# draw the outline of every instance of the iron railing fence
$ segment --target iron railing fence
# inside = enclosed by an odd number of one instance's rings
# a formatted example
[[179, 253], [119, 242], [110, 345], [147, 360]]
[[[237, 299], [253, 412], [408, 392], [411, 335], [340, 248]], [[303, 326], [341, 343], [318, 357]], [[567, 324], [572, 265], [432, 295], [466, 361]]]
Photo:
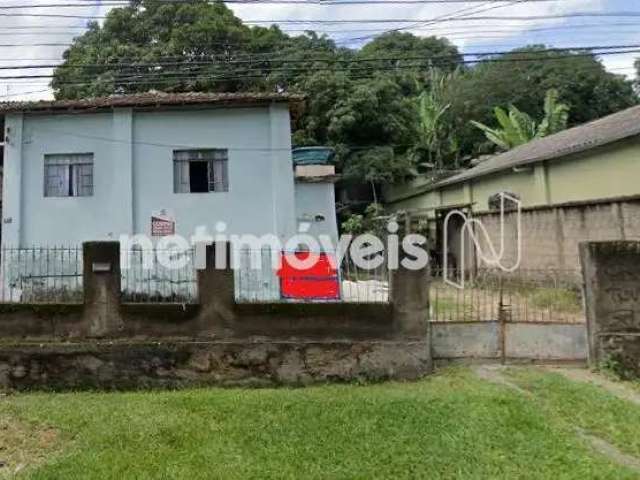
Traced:
[[81, 303], [83, 299], [83, 265], [82, 248], [77, 246], [56, 246], [52, 247], [2, 247], [0, 254], [0, 302], [5, 303]]
[[[430, 292], [430, 319], [434, 322], [477, 321], [548, 322], [573, 323], [585, 323], [579, 273], [574, 270], [544, 269], [520, 269], [515, 272], [504, 272], [497, 269], [480, 269], [472, 275], [466, 275], [464, 288], [459, 288], [445, 282], [440, 268], [431, 271]], [[456, 279], [455, 275], [451, 273], [448, 278]]]
[[287, 269], [288, 261], [286, 257], [297, 254], [274, 251], [270, 248], [258, 249], [239, 248], [234, 251], [234, 262], [235, 298], [238, 303], [265, 303], [280, 302], [303, 303], [387, 303], [390, 299], [390, 275], [385, 263], [374, 268], [361, 268], [346, 254], [339, 265], [329, 263], [329, 257], [337, 258], [334, 253], [325, 252], [319, 255], [318, 263], [314, 266], [293, 272]]
[[134, 249], [121, 251], [121, 300], [125, 303], [175, 303], [184, 304], [197, 303], [198, 299], [197, 271], [195, 264], [195, 253], [193, 249], [182, 250], [174, 249]]

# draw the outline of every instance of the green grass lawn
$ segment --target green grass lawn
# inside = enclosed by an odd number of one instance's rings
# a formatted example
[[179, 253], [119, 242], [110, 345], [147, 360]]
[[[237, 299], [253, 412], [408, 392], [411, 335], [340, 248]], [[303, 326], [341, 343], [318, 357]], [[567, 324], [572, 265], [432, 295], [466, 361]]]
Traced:
[[118, 393], [18, 394], [0, 399], [0, 460], [8, 460], [9, 467], [0, 468], [0, 478], [18, 463], [27, 464], [17, 478], [53, 479], [276, 478], [420, 478], [439, 479], [520, 478], [535, 479], [638, 478], [638, 474], [616, 464], [594, 451], [575, 432], [576, 425], [598, 435], [630, 454], [640, 455], [640, 407], [615, 398], [595, 386], [576, 384], [557, 375], [530, 368], [506, 372], [526, 393], [478, 379], [469, 369], [455, 368], [415, 383], [389, 383], [374, 385], [340, 385], [295, 389], [199, 389], [175, 392]]

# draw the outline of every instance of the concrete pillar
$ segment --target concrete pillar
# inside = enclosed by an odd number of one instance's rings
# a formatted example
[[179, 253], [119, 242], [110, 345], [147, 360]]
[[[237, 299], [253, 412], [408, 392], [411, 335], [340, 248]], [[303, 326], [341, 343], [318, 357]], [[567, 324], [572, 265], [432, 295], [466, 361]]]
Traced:
[[[473, 197], [472, 186], [471, 182], [465, 182], [463, 186], [463, 191], [464, 203], [466, 203], [470, 205], [473, 203]], [[468, 208], [472, 209], [472, 205]]]
[[234, 308], [235, 303], [234, 290], [234, 273], [231, 262], [232, 247], [230, 242], [218, 242], [206, 247], [206, 268], [197, 272], [199, 303], [201, 307], [201, 312], [200, 316], [202, 331], [215, 333], [219, 329], [230, 329], [235, 319]]
[[22, 178], [22, 154], [23, 132], [23, 114], [7, 114], [5, 121], [5, 137], [3, 179], [2, 230], [2, 246], [21, 247]]
[[580, 247], [580, 257], [584, 280], [585, 303], [589, 341], [589, 359], [591, 366], [596, 367], [605, 362], [620, 370], [619, 373], [640, 378], [640, 241], [609, 241], [607, 242], [581, 242]]
[[83, 243], [83, 260], [84, 266], [83, 271], [84, 293], [84, 319], [88, 327], [88, 333], [90, 337], [101, 337], [114, 336], [121, 330], [123, 326], [119, 311], [120, 303], [121, 276], [120, 263], [120, 242], [106, 241]]
[[566, 224], [565, 215], [565, 210], [562, 208], [553, 208], [555, 220], [554, 225], [555, 243], [557, 246], [557, 258], [556, 263], [557, 267], [560, 271], [564, 271], [566, 268], [565, 248], [566, 242], [564, 228]]
[[539, 205], [549, 205], [551, 201], [547, 167], [543, 161], [534, 165], [535, 200], [531, 202]]
[[400, 261], [399, 269], [392, 271], [391, 282], [391, 301], [393, 309], [393, 315], [396, 331], [402, 336], [423, 340], [428, 340], [429, 326], [428, 322], [429, 300], [429, 266], [418, 270], [407, 269]]
[[296, 233], [296, 227], [295, 208], [291, 207], [295, 204], [293, 163], [291, 149], [291, 131], [289, 110], [287, 104], [277, 103], [272, 103], [269, 108], [270, 134], [270, 151], [267, 156], [271, 163], [272, 175], [272, 199], [273, 231], [283, 243]]
[[117, 176], [117, 184], [119, 188], [117, 199], [118, 204], [113, 206], [112, 210], [118, 217], [117, 229], [114, 233], [117, 235], [124, 234], [134, 234], [134, 207], [133, 184], [133, 113], [131, 108], [125, 109], [116, 109], [113, 113], [113, 137], [118, 140], [113, 145], [113, 155], [112, 159], [113, 163], [113, 171]]

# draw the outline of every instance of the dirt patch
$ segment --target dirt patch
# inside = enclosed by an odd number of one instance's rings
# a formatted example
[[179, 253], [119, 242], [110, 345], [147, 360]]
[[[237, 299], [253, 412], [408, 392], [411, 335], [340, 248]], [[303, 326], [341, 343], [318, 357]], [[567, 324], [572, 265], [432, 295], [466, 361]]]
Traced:
[[637, 391], [621, 382], [613, 381], [600, 374], [584, 369], [553, 367], [547, 367], [547, 370], [558, 373], [570, 380], [595, 385], [604, 389], [621, 399], [640, 405], [640, 395]]
[[508, 387], [521, 393], [527, 395], [531, 395], [531, 393], [517, 385], [505, 377], [503, 373], [506, 367], [499, 365], [480, 365], [472, 367], [472, 369], [477, 376], [481, 379], [488, 382]]
[[640, 459], [626, 454], [622, 452], [610, 443], [598, 437], [592, 435], [578, 428], [577, 432], [580, 437], [588, 443], [594, 450], [608, 458], [613, 462], [631, 469], [639, 473], [640, 473]]
[[17, 420], [6, 415], [0, 414], [0, 479], [9, 478], [26, 469], [42, 464], [47, 458], [59, 445], [59, 435], [56, 430], [49, 428], [38, 428]]

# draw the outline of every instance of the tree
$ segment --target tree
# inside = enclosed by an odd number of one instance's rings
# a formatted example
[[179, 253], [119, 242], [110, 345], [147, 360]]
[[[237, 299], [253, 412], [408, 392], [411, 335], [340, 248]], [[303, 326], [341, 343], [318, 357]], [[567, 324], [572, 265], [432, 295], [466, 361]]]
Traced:
[[[291, 60], [320, 57], [332, 61], [347, 54], [345, 50], [336, 48], [334, 42], [313, 32], [295, 37], [288, 36], [275, 25], [268, 28], [246, 26], [222, 1], [192, 0], [185, 2], [167, 2], [159, 0], [133, 0], [128, 7], [111, 9], [103, 25], [91, 23], [87, 32], [76, 38], [69, 49], [63, 53], [64, 62], [55, 70], [52, 85], [57, 98], [76, 98], [123, 93], [145, 92], [152, 89], [164, 91], [229, 91], [286, 89], [304, 76], [307, 69], [293, 68], [291, 64], [275, 61], [274, 56]], [[308, 67], [315, 71], [313, 62]]]
[[431, 69], [428, 87], [418, 96], [418, 138], [414, 153], [418, 159], [418, 163], [433, 168], [443, 169], [447, 163], [457, 166], [458, 144], [451, 117], [447, 115], [451, 105], [449, 94], [449, 88], [459, 71], [459, 69], [451, 73], [445, 73], [437, 69]]
[[380, 146], [364, 149], [357, 149], [351, 152], [346, 163], [344, 170], [344, 174], [347, 179], [354, 178], [369, 184], [371, 188], [372, 197], [374, 205], [378, 203], [377, 186], [381, 184], [392, 183], [407, 177], [413, 167], [413, 163], [407, 155], [397, 154], [393, 148]]
[[345, 104], [354, 87], [354, 83], [346, 73], [318, 72], [299, 81], [298, 89], [307, 94], [306, 114], [294, 125], [293, 144], [298, 145], [320, 145], [329, 143], [329, 128], [334, 119], [336, 105]]
[[[381, 60], [370, 64], [372, 68], [381, 69], [404, 69], [414, 66], [416, 70], [424, 71], [429, 68], [436, 67], [444, 71], [454, 71], [463, 59], [457, 48], [447, 38], [438, 38], [434, 36], [426, 37], [419, 37], [409, 33], [396, 31], [382, 34], [362, 47], [357, 56], [361, 59], [382, 58], [391, 58], [391, 60]], [[410, 58], [410, 60], [401, 60], [404, 58]]]
[[560, 97], [570, 108], [567, 126], [574, 126], [609, 114], [636, 104], [637, 100], [632, 84], [622, 76], [607, 72], [595, 56], [583, 51], [549, 51], [542, 44], [514, 50], [506, 54], [488, 59], [461, 73], [450, 86], [451, 100], [450, 114], [455, 119], [462, 156], [491, 152], [494, 145], [486, 141], [482, 131], [473, 126], [469, 121], [474, 120], [486, 124], [494, 122], [494, 106], [512, 105], [536, 118], [543, 116], [543, 104], [546, 91], [556, 89]]
[[495, 107], [494, 112], [500, 128], [493, 128], [472, 120], [471, 123], [483, 131], [488, 139], [503, 150], [508, 150], [516, 146], [524, 144], [534, 139], [555, 133], [566, 128], [569, 110], [567, 105], [558, 102], [558, 92], [552, 88], [546, 93], [544, 105], [544, 116], [540, 123], [536, 123], [531, 116], [511, 104], [508, 113], [499, 107]]
[[215, 82], [220, 89], [237, 90], [242, 83], [234, 80], [213, 80], [216, 76], [225, 78], [222, 62], [209, 62], [213, 59], [231, 59], [238, 45], [244, 45], [249, 36], [249, 29], [221, 2], [209, 4], [204, 0], [169, 3], [153, 0], [135, 0], [128, 7], [111, 9], [103, 25], [91, 23], [87, 32], [74, 40], [72, 45], [64, 54], [64, 63], [55, 70], [52, 84], [57, 98], [77, 98], [118, 93], [129, 93], [154, 89], [171, 91], [202, 90], [210, 89]]
[[544, 115], [542, 120], [538, 127], [537, 132], [540, 137], [552, 134], [564, 130], [567, 126], [569, 111], [569, 106], [559, 102], [559, 95], [556, 89], [551, 89], [546, 92], [543, 110], [544, 110]]

